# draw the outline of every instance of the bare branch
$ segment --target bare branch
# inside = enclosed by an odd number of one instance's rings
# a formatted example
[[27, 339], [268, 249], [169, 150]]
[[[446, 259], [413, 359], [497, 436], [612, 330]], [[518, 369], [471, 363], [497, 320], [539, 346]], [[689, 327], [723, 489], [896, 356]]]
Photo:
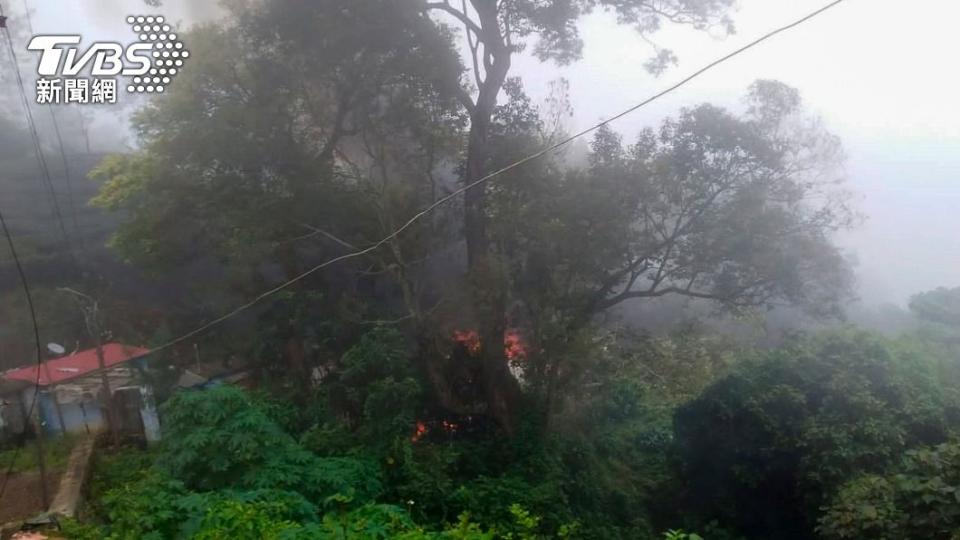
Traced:
[[439, 10], [448, 13], [457, 19], [462, 23], [470, 30], [474, 32], [478, 37], [482, 36], [482, 30], [478, 24], [471, 19], [467, 13], [459, 11], [455, 8], [446, 0], [439, 2], [424, 2], [424, 11], [433, 10]]
[[[483, 84], [480, 72], [478, 56], [479, 52], [480, 38], [478, 34], [476, 42], [472, 37], [474, 35], [469, 26], [465, 25], [467, 42], [471, 52], [471, 58], [473, 66], [474, 78], [478, 88], [480, 88]], [[466, 0], [461, 0], [463, 13], [467, 12]]]

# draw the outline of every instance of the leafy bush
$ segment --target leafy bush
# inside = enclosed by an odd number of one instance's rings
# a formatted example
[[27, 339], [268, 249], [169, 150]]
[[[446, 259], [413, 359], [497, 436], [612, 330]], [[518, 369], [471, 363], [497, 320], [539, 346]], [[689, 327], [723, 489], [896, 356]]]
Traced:
[[954, 540], [960, 538], [960, 443], [953, 442], [926, 449], [907, 452], [904, 462], [896, 473], [884, 476], [870, 475], [846, 483], [839, 491], [820, 519], [818, 530], [825, 539], [879, 540], [911, 538], [935, 540]]
[[717, 518], [750, 536], [766, 538], [811, 538], [817, 509], [839, 484], [858, 474], [882, 472], [909, 448], [942, 442], [948, 437], [951, 412], [956, 407], [936, 382], [933, 362], [896, 352], [887, 342], [866, 333], [833, 333], [782, 348], [763, 359], [742, 364], [734, 373], [709, 387], [700, 398], [681, 408], [675, 416], [675, 430], [683, 474], [688, 483], [687, 500], [691, 511], [704, 518]]
[[259, 490], [243, 492], [225, 491], [199, 493], [186, 490], [180, 482], [164, 477], [161, 473], [153, 472], [142, 479], [109, 490], [101, 497], [98, 506], [106, 509], [103, 525], [95, 532], [81, 529], [74, 532], [77, 536], [116, 540], [189, 538], [196, 539], [241, 539], [280, 538], [301, 530], [304, 525], [318, 522], [314, 506], [297, 493], [272, 490]]
[[319, 458], [301, 446], [268, 417], [244, 391], [230, 386], [222, 386], [211, 390], [179, 392], [163, 406], [164, 438], [156, 464], [172, 477], [181, 481], [190, 489], [203, 491], [227, 489], [273, 489], [295, 491], [317, 503], [336, 493], [349, 495], [356, 503], [372, 500], [382, 489], [376, 465], [364, 460], [349, 458]]
[[325, 455], [344, 451], [347, 444], [362, 448], [365, 453], [389, 453], [397, 439], [407, 439], [414, 430], [416, 411], [419, 405], [420, 386], [413, 374], [407, 346], [402, 335], [394, 329], [378, 327], [362, 336], [360, 340], [343, 355], [339, 370], [326, 381], [319, 396], [321, 413], [318, 424], [305, 435], [304, 441], [312, 450]]

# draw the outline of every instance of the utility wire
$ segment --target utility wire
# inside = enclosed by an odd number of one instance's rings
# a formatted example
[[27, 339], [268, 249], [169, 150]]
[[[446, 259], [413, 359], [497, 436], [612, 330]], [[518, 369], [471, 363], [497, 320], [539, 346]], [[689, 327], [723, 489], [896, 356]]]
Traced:
[[[2, 28], [10, 56], [13, 62], [13, 68], [17, 81], [17, 87], [25, 113], [38, 166], [41, 172], [43, 182], [47, 188], [57, 222], [63, 238], [64, 245], [70, 256], [75, 269], [79, 269], [74, 251], [69, 238], [51, 177], [49, 167], [43, 153], [42, 146], [30, 105], [30, 101], [27, 97], [23, 78], [19, 68], [19, 64], [12, 38], [8, 27], [5, 23]], [[0, 1], [0, 17], [5, 18], [2, 3]]]
[[[18, 90], [27, 120], [30, 134], [37, 161], [50, 196], [63, 239], [75, 266], [76, 261], [59, 206], [47, 164], [43, 154], [35, 122], [26, 93], [15, 50], [1, 2], [0, 5], [0, 28], [3, 32], [13, 65], [13, 70], [16, 75]], [[25, 422], [29, 424], [38, 400], [41, 372], [40, 368], [43, 357], [38, 321], [32, 295], [27, 277], [15, 248], [12, 235], [2, 214], [0, 214], [0, 225], [8, 245], [24, 291], [32, 324], [36, 351], [37, 375], [30, 405], [28, 409]], [[0, 501], [5, 492], [22, 446], [17, 446], [0, 485]], [[39, 459], [42, 468], [43, 455], [41, 449]], [[41, 483], [46, 481], [45, 474], [41, 474]], [[46, 494], [46, 485], [40, 488]], [[42, 425], [38, 427], [39, 431], [43, 429]], [[42, 433], [38, 433], [37, 437], [42, 437]]]
[[707, 72], [733, 58], [782, 33], [797, 27], [844, 2], [846, 0], [835, 0], [801, 18], [767, 33], [744, 46], [710, 63], [668, 88], [613, 116], [526, 157], [486, 175], [479, 179], [456, 190], [432, 203], [382, 239], [368, 247], [335, 257], [315, 266], [295, 277], [258, 295], [251, 300], [185, 334], [153, 348], [152, 353], [167, 349], [202, 333], [250, 308], [269, 297], [304, 279], [322, 269], [342, 261], [363, 256], [376, 250], [401, 234], [416, 222], [431, 212], [462, 194], [502, 174], [545, 155], [566, 145], [573, 141], [621, 118], [671, 93]]
[[[34, 391], [27, 414], [25, 424], [29, 422], [37, 402], [39, 391], [42, 357], [42, 349], [38, 322], [29, 283], [15, 248], [11, 233], [1, 212], [0, 215], [0, 224], [11, 254], [26, 298], [27, 304], [33, 327], [33, 331], [36, 350], [37, 376], [34, 386]], [[0, 489], [0, 500], [2, 500], [22, 446], [16, 446], [11, 461], [6, 470]], [[40, 425], [37, 429], [44, 429]]]
[[[63, 166], [65, 183], [67, 191], [67, 201], [75, 236], [80, 246], [81, 251], [85, 250], [83, 236], [79, 227], [72, 186], [71, 173], [62, 136], [56, 114], [52, 103], [48, 103], [48, 108], [56, 137]], [[28, 29], [31, 35], [35, 35], [30, 14], [30, 8], [28, 0], [23, 0], [24, 13]]]

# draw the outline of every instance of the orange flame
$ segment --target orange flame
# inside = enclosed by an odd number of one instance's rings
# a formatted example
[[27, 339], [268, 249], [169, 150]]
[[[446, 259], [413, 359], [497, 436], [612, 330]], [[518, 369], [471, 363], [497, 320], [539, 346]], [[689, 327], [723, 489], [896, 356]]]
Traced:
[[508, 329], [505, 333], [504, 337], [505, 355], [509, 361], [517, 361], [526, 359], [528, 353], [527, 352], [526, 346], [518, 330], [514, 329]]
[[428, 429], [425, 423], [421, 421], [417, 421], [415, 431], [411, 439], [412, 442], [417, 442], [427, 434]]
[[454, 330], [453, 337], [454, 341], [463, 345], [471, 355], [475, 355], [479, 353], [481, 347], [479, 334], [474, 330], [467, 330], [463, 331], [459, 330]]
[[[451, 435], [457, 433], [460, 427], [458, 423], [446, 420], [429, 422], [434, 428], [438, 428]], [[427, 422], [422, 420], [418, 420], [415, 425], [415, 430], [411, 438], [411, 442], [417, 442], [427, 435], [427, 434], [431, 429]]]
[[[519, 330], [515, 329], [507, 329], [504, 334], [504, 352], [507, 359], [513, 361], [518, 361], [526, 359], [528, 355], [528, 350]], [[453, 340], [458, 343], [464, 346], [471, 355], [475, 355], [479, 353], [481, 349], [481, 344], [479, 335], [477, 330], [454, 330], [453, 335]]]

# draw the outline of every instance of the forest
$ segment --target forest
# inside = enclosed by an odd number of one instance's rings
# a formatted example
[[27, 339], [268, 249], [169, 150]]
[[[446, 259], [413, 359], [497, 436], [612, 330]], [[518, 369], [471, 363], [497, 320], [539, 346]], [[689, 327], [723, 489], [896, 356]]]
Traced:
[[[592, 11], [605, 9], [652, 44], [635, 67], [654, 79], [678, 61], [659, 31], [672, 24], [699, 32], [735, 32], [734, 0], [227, 0], [222, 18], [181, 30], [190, 60], [163, 94], [138, 102], [131, 118], [136, 143], [123, 151], [93, 152], [79, 143], [70, 162], [76, 208], [63, 207], [61, 229], [31, 217], [45, 194], [24, 188], [34, 166], [23, 129], [0, 115], [3, 201], [34, 296], [41, 339], [87, 349], [104, 337], [153, 350], [137, 376], [152, 385], [163, 438], [148, 445], [100, 441], [80, 516], [60, 522], [63, 537], [79, 539], [383, 539], [952, 540], [960, 536], [960, 282], [920, 293], [878, 325], [850, 312], [857, 290], [855, 264], [836, 239], [864, 219], [846, 179], [844, 143], [787, 83], [761, 78], [742, 90], [739, 107], [691, 102], [633, 136], [608, 123], [568, 145], [571, 82], [556, 80], [545, 102], [531, 98], [514, 63], [521, 53], [553, 66], [577, 62], [585, 45], [577, 25]], [[35, 348], [32, 323], [9, 253], [0, 253], [0, 368], [20, 367]], [[245, 383], [183, 389], [183, 375], [201, 362], [249, 372]], [[93, 312], [77, 308], [66, 288], [98, 301]], [[104, 334], [89, 330], [92, 312]], [[13, 446], [2, 443], [0, 465]]]

